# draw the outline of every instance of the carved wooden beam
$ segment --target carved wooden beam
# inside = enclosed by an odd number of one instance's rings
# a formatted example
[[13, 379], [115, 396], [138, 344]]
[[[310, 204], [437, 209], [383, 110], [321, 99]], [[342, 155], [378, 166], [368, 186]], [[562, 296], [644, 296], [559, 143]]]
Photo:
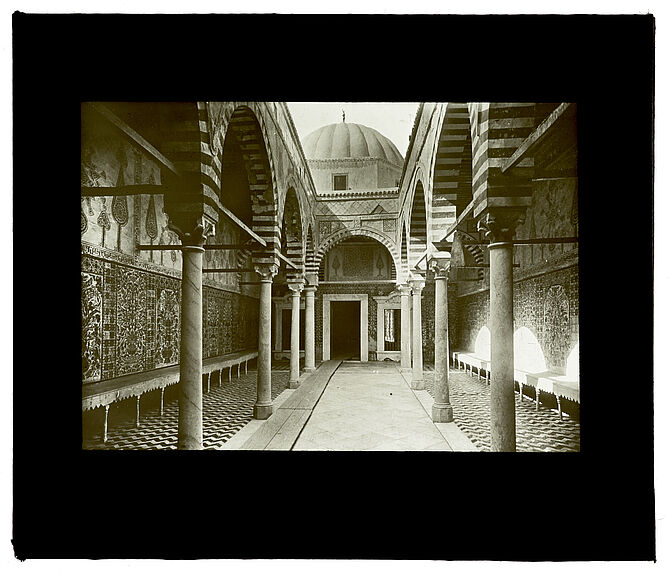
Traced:
[[[513, 239], [512, 242], [514, 246], [549, 244], [578, 243], [578, 237], [557, 237], [555, 238], [543, 238], [521, 239]], [[468, 241], [463, 243], [463, 245], [490, 245], [489, 241], [481, 242], [483, 241]]]
[[151, 155], [164, 167], [177, 176], [181, 178], [181, 174], [174, 164], [137, 132], [124, 122], [103, 104], [96, 102], [89, 102], [85, 105], [93, 109], [124, 133], [137, 144], [147, 151]]
[[294, 263], [289, 260], [286, 256], [279, 252], [278, 251], [277, 256], [287, 264], [291, 268], [295, 270], [299, 269], [298, 268]]
[[543, 139], [551, 127], [562, 117], [566, 116], [568, 111], [574, 112], [575, 106], [570, 103], [562, 103], [525, 139], [516, 150], [511, 157], [508, 158], [501, 168], [502, 174], [519, 163]]
[[[488, 268], [491, 266], [488, 264], [482, 264], [480, 265], [473, 265], [455, 266], [451, 266], [451, 268], [458, 269], [473, 269], [484, 268]], [[515, 263], [511, 266], [516, 267], [520, 267], [520, 263]]]
[[230, 220], [243, 230], [257, 242], [263, 246], [263, 247], [267, 247], [267, 242], [263, 238], [258, 235], [252, 230], [233, 213], [226, 206], [220, 205], [220, 212], [222, 213]]
[[[238, 250], [249, 249], [248, 245], [240, 244], [206, 244], [202, 246], [206, 250]], [[181, 250], [181, 245], [154, 245], [136, 244], [137, 250], [143, 250], [147, 251], [156, 250], [162, 251], [175, 250]]]
[[223, 269], [207, 268], [203, 268], [202, 271], [204, 273], [242, 273], [257, 272], [253, 269]]
[[164, 194], [168, 192], [168, 187], [164, 185], [137, 184], [139, 185], [128, 185], [117, 187], [95, 187], [81, 186], [81, 197], [124, 196], [144, 194], [151, 195]]

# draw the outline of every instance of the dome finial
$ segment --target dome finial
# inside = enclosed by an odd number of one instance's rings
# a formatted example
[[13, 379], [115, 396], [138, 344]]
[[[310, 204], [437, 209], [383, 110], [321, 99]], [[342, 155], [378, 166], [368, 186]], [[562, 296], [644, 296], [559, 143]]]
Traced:
[[342, 122], [345, 122], [345, 112], [342, 108]]

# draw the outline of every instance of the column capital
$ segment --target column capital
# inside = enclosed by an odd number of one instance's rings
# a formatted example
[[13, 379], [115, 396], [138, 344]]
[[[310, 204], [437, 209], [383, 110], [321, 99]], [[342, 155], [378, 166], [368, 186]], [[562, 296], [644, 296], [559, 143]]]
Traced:
[[477, 226], [477, 230], [484, 231], [485, 236], [493, 243], [506, 242], [511, 242], [517, 226], [524, 223], [526, 208], [522, 207], [513, 208], [509, 207], [488, 209], [478, 221]]
[[301, 282], [288, 282], [287, 284], [288, 288], [292, 291], [292, 295], [295, 296], [299, 296], [300, 292], [302, 291], [304, 287], [304, 283], [300, 281]]
[[319, 280], [318, 278], [318, 274], [314, 273], [305, 273], [304, 277], [306, 282], [308, 286], [312, 286], [317, 287], [318, 285]]
[[405, 283], [397, 285], [396, 290], [399, 291], [400, 295], [403, 296], [407, 296], [411, 294], [411, 287], [408, 283]]
[[412, 289], [414, 294], [419, 294], [423, 289], [425, 285], [425, 278], [420, 275], [412, 275], [409, 281], [408, 281]]
[[171, 220], [168, 221], [168, 229], [177, 234], [183, 246], [198, 247], [203, 248], [209, 235], [213, 233], [214, 229], [214, 225], [203, 217], [198, 221], [194, 228], [189, 230], [178, 226]]
[[273, 278], [277, 275], [278, 271], [278, 266], [270, 264], [268, 265], [254, 265], [254, 270], [260, 277], [261, 282], [272, 282]]
[[314, 285], [306, 284], [303, 289], [305, 293], [305, 295], [309, 295], [309, 294], [313, 295], [317, 289], [318, 288]]
[[432, 255], [428, 262], [428, 267], [434, 274], [436, 279], [447, 279], [450, 267], [451, 259], [450, 253], [445, 252], [443, 253], [436, 253]]

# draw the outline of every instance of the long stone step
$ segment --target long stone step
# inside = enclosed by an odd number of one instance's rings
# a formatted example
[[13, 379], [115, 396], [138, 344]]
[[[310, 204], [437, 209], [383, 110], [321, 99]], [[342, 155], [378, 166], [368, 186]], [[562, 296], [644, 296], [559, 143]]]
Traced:
[[332, 376], [342, 362], [337, 360], [323, 362], [314, 372], [310, 373], [302, 379], [299, 387], [280, 406], [266, 422], [247, 440], [242, 444], [241, 449], [246, 450], [290, 450], [296, 441]]
[[341, 363], [339, 360], [331, 360], [323, 363], [307, 378], [303, 381], [298, 389], [282, 404], [280, 408], [285, 409], [304, 409], [313, 410], [318, 400], [322, 394], [328, 382]]

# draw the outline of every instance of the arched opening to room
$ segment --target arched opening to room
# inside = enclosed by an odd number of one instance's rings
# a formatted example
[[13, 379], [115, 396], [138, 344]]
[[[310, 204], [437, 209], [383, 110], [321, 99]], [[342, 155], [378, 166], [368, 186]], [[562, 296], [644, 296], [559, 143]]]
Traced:
[[[376, 358], [375, 353], [389, 351], [400, 350], [400, 311], [399, 296], [392, 295], [397, 280], [396, 255], [380, 241], [366, 235], [352, 236], [348, 235], [327, 245], [325, 252], [320, 254], [319, 275], [319, 290], [322, 294], [322, 337], [323, 359], [367, 360]], [[378, 304], [384, 304], [381, 323], [378, 322]]]

